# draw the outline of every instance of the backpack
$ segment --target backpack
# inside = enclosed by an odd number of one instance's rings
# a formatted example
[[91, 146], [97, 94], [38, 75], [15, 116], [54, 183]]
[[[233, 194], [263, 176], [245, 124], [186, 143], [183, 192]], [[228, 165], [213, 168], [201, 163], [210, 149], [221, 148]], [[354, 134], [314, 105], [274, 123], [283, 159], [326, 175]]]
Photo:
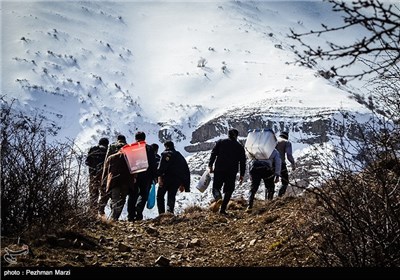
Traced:
[[251, 174], [257, 174], [261, 176], [265, 176], [264, 175], [272, 172], [273, 174], [274, 170], [274, 165], [271, 160], [254, 160], [251, 162], [250, 173]]
[[127, 145], [127, 143], [118, 141], [116, 142], [115, 142], [109, 145], [108, 150], [106, 153], [106, 159], [113, 154], [117, 153], [123, 146]]
[[245, 149], [249, 158], [257, 160], [264, 160], [269, 159], [277, 143], [277, 139], [272, 129], [267, 128], [263, 129], [257, 129], [249, 130], [248, 135], [246, 139], [245, 145]]
[[87, 159], [86, 157], [85, 163], [89, 168], [89, 173], [92, 175], [96, 175], [97, 173], [102, 171], [103, 165], [104, 163], [107, 150], [107, 147], [99, 145], [90, 148], [88, 154]]

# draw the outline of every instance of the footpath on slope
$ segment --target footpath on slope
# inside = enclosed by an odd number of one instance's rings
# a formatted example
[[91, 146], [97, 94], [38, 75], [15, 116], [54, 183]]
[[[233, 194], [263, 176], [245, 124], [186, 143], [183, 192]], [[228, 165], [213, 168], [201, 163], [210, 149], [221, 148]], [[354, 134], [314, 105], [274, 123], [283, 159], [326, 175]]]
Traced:
[[[300, 211], [304, 197], [285, 197], [267, 201], [256, 200], [252, 213], [245, 212], [245, 200], [232, 200], [228, 208], [229, 215], [222, 215], [205, 208], [193, 207], [186, 209], [184, 213], [177, 215], [164, 214], [155, 218], [132, 223], [127, 221], [112, 222], [101, 220], [88, 221], [84, 227], [81, 225], [43, 236], [35, 240], [26, 240], [31, 253], [15, 257], [18, 261], [12, 265], [4, 260], [4, 248], [13, 249], [16, 240], [2, 238], [2, 266], [7, 268], [16, 267], [133, 267], [279, 267], [303, 267], [318, 266], [317, 262], [301, 238], [295, 233], [302, 225], [304, 212]], [[310, 236], [308, 242], [314, 237]]]

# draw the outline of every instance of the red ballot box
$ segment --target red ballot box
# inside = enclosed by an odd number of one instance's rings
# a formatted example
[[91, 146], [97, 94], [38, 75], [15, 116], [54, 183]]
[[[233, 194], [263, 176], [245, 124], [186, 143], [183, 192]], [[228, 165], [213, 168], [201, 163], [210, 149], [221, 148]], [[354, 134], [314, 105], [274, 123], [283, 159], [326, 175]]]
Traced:
[[146, 143], [145, 141], [141, 141], [139, 142], [138, 142], [126, 145], [122, 148], [122, 152], [124, 155], [128, 165], [131, 174], [142, 172], [147, 170], [148, 166], [147, 156], [146, 149]]

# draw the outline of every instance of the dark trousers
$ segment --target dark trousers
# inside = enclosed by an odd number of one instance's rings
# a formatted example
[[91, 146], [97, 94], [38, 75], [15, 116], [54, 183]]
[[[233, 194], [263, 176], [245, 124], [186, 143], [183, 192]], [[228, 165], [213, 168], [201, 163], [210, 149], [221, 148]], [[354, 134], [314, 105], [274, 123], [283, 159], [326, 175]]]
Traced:
[[288, 172], [287, 168], [286, 163], [282, 163], [281, 168], [281, 184], [282, 184], [280, 189], [278, 193], [279, 198], [280, 197], [284, 195], [286, 191], [287, 187], [289, 183], [289, 179]]
[[90, 202], [90, 206], [91, 212], [92, 210], [95, 215], [97, 213], [98, 209], [99, 198], [101, 197], [101, 180], [102, 174], [103, 173], [99, 172], [96, 174], [90, 174], [89, 181], [89, 188]]
[[248, 203], [249, 208], [253, 207], [254, 198], [259, 188], [262, 179], [264, 183], [266, 190], [266, 194], [265, 199], [272, 200], [273, 198], [274, 193], [275, 189], [275, 184], [274, 182], [275, 176], [273, 171], [267, 171], [262, 173], [253, 171], [250, 171], [251, 181], [252, 181]]
[[125, 205], [126, 197], [128, 193], [129, 185], [127, 184], [121, 184], [118, 186], [116, 186], [110, 190], [111, 204], [111, 216], [112, 220], [117, 221], [119, 218], [122, 212], [124, 205]]
[[111, 191], [107, 192], [106, 192], [105, 188], [101, 187], [101, 193], [99, 203], [98, 212], [100, 215], [104, 215], [105, 213], [105, 208], [108, 202], [111, 197]]
[[179, 186], [165, 186], [165, 185], [161, 187], [159, 186], [158, 188], [156, 198], [157, 196], [157, 203], [158, 213], [160, 214], [165, 213], [165, 195], [167, 192], [167, 212], [174, 214], [174, 208], [176, 199], [176, 195], [179, 188]]
[[151, 180], [144, 176], [142, 177], [138, 176], [135, 183], [133, 187], [129, 189], [127, 210], [128, 212], [128, 221], [139, 220], [143, 220], [143, 211], [146, 205], [151, 185]]
[[222, 197], [221, 190], [223, 186], [223, 189], [224, 195], [220, 210], [221, 212], [225, 211], [230, 200], [233, 192], [235, 188], [235, 183], [237, 172], [218, 171], [214, 173], [213, 189], [212, 190], [213, 196], [216, 201], [223, 198]]

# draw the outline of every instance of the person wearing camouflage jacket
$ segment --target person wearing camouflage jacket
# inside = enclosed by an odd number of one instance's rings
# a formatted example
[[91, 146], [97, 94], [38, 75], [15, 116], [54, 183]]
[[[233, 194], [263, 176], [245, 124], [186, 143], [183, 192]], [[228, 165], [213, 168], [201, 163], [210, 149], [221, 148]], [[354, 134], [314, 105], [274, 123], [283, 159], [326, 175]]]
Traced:
[[[105, 160], [106, 160], [112, 155], [117, 153], [121, 148], [127, 144], [126, 137], [123, 135], [118, 135], [117, 137], [117, 141], [110, 144], [106, 153]], [[98, 213], [102, 216], [105, 215], [105, 208], [108, 202], [108, 201], [111, 197], [111, 193], [106, 191], [105, 184], [105, 182], [102, 182], [102, 186], [100, 190], [100, 197]]]
[[109, 142], [108, 138], [101, 138], [98, 143], [99, 144], [90, 148], [87, 156], [85, 162], [89, 169], [89, 187], [90, 205], [90, 209], [95, 213], [97, 212], [99, 199], [101, 196], [101, 179], [103, 168], [104, 163]]

